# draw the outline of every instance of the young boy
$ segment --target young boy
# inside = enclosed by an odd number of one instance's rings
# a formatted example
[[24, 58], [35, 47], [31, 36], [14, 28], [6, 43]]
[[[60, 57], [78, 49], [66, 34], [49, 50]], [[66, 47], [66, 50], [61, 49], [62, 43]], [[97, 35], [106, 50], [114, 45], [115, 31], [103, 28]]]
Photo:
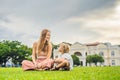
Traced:
[[59, 49], [57, 50], [61, 53], [59, 57], [54, 60], [54, 64], [55, 63], [58, 65], [54, 66], [53, 70], [60, 70], [58, 69], [67, 70], [72, 70], [73, 68], [73, 60], [70, 54], [69, 53], [70, 48], [68, 44], [62, 43], [61, 42]]

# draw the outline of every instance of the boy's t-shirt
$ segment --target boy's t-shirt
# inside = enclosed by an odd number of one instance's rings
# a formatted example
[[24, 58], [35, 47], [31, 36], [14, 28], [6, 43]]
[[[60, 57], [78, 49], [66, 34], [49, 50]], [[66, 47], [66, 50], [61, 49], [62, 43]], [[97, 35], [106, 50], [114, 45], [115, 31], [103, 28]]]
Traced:
[[66, 53], [62, 54], [58, 57], [67, 59], [70, 64], [70, 70], [73, 69], [73, 60], [70, 54], [69, 53]]

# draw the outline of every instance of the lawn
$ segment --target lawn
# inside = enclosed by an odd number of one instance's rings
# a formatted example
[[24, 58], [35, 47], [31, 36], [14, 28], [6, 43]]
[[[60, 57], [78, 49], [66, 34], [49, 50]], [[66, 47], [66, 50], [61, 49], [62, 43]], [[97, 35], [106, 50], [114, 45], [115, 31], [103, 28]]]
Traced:
[[120, 65], [118, 68], [118, 66], [116, 67], [76, 67], [71, 71], [22, 71], [22, 69], [20, 68], [0, 68], [0, 80], [120, 80]]

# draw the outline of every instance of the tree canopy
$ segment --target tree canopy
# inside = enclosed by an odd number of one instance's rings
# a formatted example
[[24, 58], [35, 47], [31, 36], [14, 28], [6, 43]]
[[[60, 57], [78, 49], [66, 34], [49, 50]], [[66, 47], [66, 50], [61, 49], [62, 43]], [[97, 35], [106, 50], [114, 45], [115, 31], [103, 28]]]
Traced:
[[70, 55], [72, 56], [74, 65], [80, 65], [80, 61], [78, 57], [75, 55]]
[[2, 64], [7, 62], [11, 57], [12, 59], [12, 61], [14, 64], [18, 64], [16, 63], [19, 62], [19, 64], [23, 61], [21, 60], [28, 59], [30, 57], [32, 50], [33, 49], [29, 48], [25, 45], [21, 44], [22, 43], [18, 41], [14, 41], [4, 40], [0, 42], [0, 62], [1, 66]]
[[90, 63], [95, 63], [96, 67], [97, 66], [97, 62], [101, 62], [100, 63], [104, 62], [104, 60], [102, 56], [95, 54], [93, 55], [88, 55], [86, 59], [87, 63], [92, 64]]

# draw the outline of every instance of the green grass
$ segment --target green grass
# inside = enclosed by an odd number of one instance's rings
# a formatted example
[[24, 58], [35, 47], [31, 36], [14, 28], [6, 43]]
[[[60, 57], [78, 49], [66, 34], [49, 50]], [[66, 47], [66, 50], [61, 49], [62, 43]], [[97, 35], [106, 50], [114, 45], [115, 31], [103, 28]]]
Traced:
[[120, 80], [120, 67], [76, 67], [71, 71], [22, 71], [22, 69], [20, 68], [0, 68], [0, 80]]

